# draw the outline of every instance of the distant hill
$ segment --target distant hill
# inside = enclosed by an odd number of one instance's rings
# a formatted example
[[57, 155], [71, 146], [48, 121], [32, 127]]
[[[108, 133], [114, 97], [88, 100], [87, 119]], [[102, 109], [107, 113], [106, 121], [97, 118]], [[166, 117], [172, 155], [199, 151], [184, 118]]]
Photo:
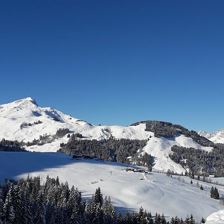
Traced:
[[0, 105], [0, 136], [0, 140], [4, 139], [12, 141], [18, 141], [27, 151], [52, 152], [62, 151], [69, 154], [82, 153], [90, 154], [91, 156], [102, 157], [112, 161], [116, 161], [119, 155], [122, 161], [135, 161], [136, 158], [143, 157], [145, 154], [150, 155], [154, 158], [154, 164], [153, 169], [161, 171], [165, 171], [169, 170], [173, 172], [180, 173], [186, 172], [187, 167], [170, 158], [173, 153], [172, 147], [175, 146], [210, 152], [217, 146], [204, 135], [195, 131], [191, 131], [179, 125], [161, 121], [141, 121], [126, 127], [124, 126], [101, 126], [93, 125], [85, 121], [73, 117], [50, 107], [40, 107], [34, 99], [29, 97], [5, 104]]

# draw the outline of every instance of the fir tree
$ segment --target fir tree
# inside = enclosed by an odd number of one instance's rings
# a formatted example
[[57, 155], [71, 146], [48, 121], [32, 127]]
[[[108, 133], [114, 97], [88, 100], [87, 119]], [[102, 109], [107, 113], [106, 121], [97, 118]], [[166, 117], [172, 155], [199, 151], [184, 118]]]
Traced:
[[4, 203], [1, 197], [1, 193], [0, 196], [0, 221], [2, 221], [2, 219], [4, 216], [3, 209]]
[[13, 198], [14, 188], [12, 184], [9, 187], [9, 191], [7, 193], [4, 205], [3, 206], [3, 221], [5, 221], [5, 222], [10, 224], [11, 222], [12, 224], [15, 218], [15, 212], [13, 206]]
[[99, 188], [97, 188], [95, 194], [94, 198], [94, 202], [95, 204], [99, 204], [100, 206], [101, 207], [103, 203], [103, 196], [101, 192], [101, 189]]
[[39, 193], [37, 200], [37, 201], [34, 212], [35, 212], [34, 215], [34, 223], [37, 224], [45, 224], [46, 222], [46, 213], [43, 194], [41, 193]]
[[207, 221], [203, 218], [202, 217], [201, 222], [202, 224], [206, 222]]
[[219, 193], [217, 188], [215, 187], [216, 188], [212, 187], [210, 191], [210, 195], [212, 197], [210, 198], [219, 199]]
[[102, 208], [104, 215], [104, 223], [109, 223], [107, 224], [113, 223], [113, 221], [115, 218], [115, 211], [113, 205], [112, 205], [110, 197], [105, 197], [104, 202]]

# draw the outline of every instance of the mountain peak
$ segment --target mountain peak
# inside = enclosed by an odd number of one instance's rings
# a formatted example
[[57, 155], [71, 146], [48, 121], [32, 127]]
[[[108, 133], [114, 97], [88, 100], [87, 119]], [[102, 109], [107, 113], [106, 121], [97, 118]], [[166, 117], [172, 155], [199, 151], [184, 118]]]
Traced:
[[31, 97], [27, 97], [25, 98], [20, 99], [23, 100], [28, 101], [32, 101], [35, 100]]
[[24, 98], [20, 99], [10, 102], [0, 105], [1, 107], [2, 108], [10, 110], [14, 108], [21, 107], [27, 107], [27, 106], [29, 107], [38, 106], [36, 102], [33, 98], [29, 97]]
[[25, 98], [24, 98], [14, 101], [14, 103], [26, 103], [24, 102], [32, 103], [36, 105], [37, 105], [36, 101], [34, 101], [36, 100], [31, 97], [27, 97]]

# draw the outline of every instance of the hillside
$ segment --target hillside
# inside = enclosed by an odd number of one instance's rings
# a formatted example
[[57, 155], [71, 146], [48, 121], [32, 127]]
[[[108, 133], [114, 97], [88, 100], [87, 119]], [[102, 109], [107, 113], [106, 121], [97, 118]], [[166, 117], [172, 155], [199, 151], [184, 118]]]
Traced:
[[[159, 121], [142, 121], [126, 126], [112, 125], [114, 126], [94, 125], [66, 114], [53, 108], [39, 106], [36, 101], [29, 97], [6, 104], [0, 105], [0, 124], [1, 128], [0, 134], [0, 153], [0, 182], [7, 178], [24, 178], [28, 176], [40, 176], [44, 179], [49, 175], [53, 177], [59, 176], [61, 181], [78, 187], [86, 198], [93, 194], [97, 187], [101, 187], [104, 194], [112, 197], [112, 201], [116, 208], [122, 211], [138, 210], [141, 206], [153, 213], [164, 213], [168, 218], [176, 215], [184, 218], [192, 213], [198, 221], [224, 207], [216, 200], [211, 199], [209, 191], [214, 184], [205, 183], [197, 180], [190, 184], [190, 177], [171, 177], [161, 173], [169, 171], [181, 174], [187, 171], [197, 174], [217, 174], [222, 177], [223, 171], [223, 145], [217, 145], [213, 138], [200, 132], [191, 131], [180, 125]], [[154, 172], [134, 172], [133, 169], [143, 169], [136, 166], [139, 165], [148, 166], [149, 160]], [[208, 217], [208, 223], [213, 223], [209, 220], [221, 219], [215, 214]], [[222, 197], [224, 192], [224, 187], [217, 186]], [[97, 159], [82, 159], [83, 156]], [[198, 187], [201, 183], [203, 187], [203, 191]], [[222, 178], [213, 180], [222, 181]]]
[[[88, 198], [94, 193], [96, 188], [100, 187], [104, 195], [111, 196], [112, 202], [116, 208], [122, 211], [130, 210], [137, 211], [141, 206], [154, 214], [157, 212], [164, 215], [168, 218], [172, 216], [177, 216], [185, 218], [191, 214], [199, 221], [202, 217], [206, 218], [210, 214], [224, 208], [218, 201], [210, 198], [210, 192], [211, 184], [200, 183], [205, 187], [202, 191], [197, 185], [197, 181], [193, 180], [194, 184], [190, 184], [190, 179], [187, 177], [174, 178], [169, 177], [164, 174], [154, 173], [146, 173], [127, 171], [126, 169], [131, 167], [126, 164], [113, 163], [94, 160], [73, 160], [69, 157], [60, 153], [35, 153], [23, 152], [25, 153], [13, 152], [9, 153], [5, 152], [0, 152], [0, 180], [2, 181], [6, 178], [25, 178], [29, 175], [31, 177], [40, 176], [42, 180], [45, 180], [46, 176], [57, 177], [63, 182], [68, 182], [70, 186], [73, 185], [81, 191], [84, 197]], [[224, 187], [218, 186], [220, 193], [224, 194]]]
[[[155, 160], [154, 165], [154, 169], [161, 171], [165, 171], [170, 170], [179, 173], [185, 172], [185, 168], [171, 160], [169, 155], [172, 154], [171, 148], [175, 145], [182, 147], [204, 150], [210, 152], [213, 148], [214, 144], [204, 137], [179, 125], [175, 125], [167, 122], [153, 121], [141, 121], [126, 127], [122, 126], [97, 126], [65, 114], [55, 109], [48, 107], [40, 107], [35, 100], [29, 97], [24, 99], [19, 100], [6, 104], [0, 105], [0, 126], [5, 127], [0, 130], [0, 139], [15, 140], [22, 143], [26, 150], [30, 151], [45, 152], [55, 152], [59, 150], [64, 143], [64, 151], [67, 152], [67, 143], [71, 142], [71, 138], [74, 134], [80, 138], [74, 140], [77, 147], [85, 141], [92, 144], [92, 140], [101, 141], [107, 141], [113, 139], [121, 140], [122, 139], [127, 139], [131, 141], [139, 141], [138, 146], [132, 149], [132, 153], [125, 156], [131, 160], [147, 153], [153, 156]], [[118, 147], [123, 147], [121, 141]], [[140, 141], [145, 141], [144, 146]], [[71, 148], [69, 151], [72, 154]], [[90, 149], [92, 148], [88, 145]]]
[[215, 143], [219, 143], [224, 144], [224, 130], [218, 130], [220, 131], [213, 132], [211, 133], [203, 131], [200, 131], [199, 134], [200, 135], [206, 138]]

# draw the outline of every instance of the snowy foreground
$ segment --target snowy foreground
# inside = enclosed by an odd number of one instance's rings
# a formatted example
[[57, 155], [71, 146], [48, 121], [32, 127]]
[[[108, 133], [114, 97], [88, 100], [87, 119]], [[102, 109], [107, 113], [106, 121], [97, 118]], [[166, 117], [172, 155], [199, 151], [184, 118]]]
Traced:
[[[85, 197], [90, 197], [94, 192], [97, 187], [101, 187], [103, 194], [111, 197], [114, 204], [118, 209], [125, 211], [126, 209], [133, 210], [138, 210], [141, 206], [152, 213], [163, 213], [166, 217], [177, 216], [185, 218], [188, 215], [193, 214], [196, 219], [200, 220], [219, 210], [223, 209], [223, 206], [217, 201], [209, 197], [209, 187], [202, 191], [195, 185], [191, 185], [188, 180], [181, 181], [176, 178], [167, 177], [167, 175], [155, 173], [148, 174], [129, 172], [125, 170], [127, 166], [122, 164], [90, 160], [73, 160], [69, 157], [63, 154], [57, 153], [14, 153], [0, 152], [0, 180], [2, 181], [6, 178], [18, 178], [30, 176], [40, 176], [44, 180], [47, 175], [51, 177], [59, 176], [60, 180], [64, 182], [66, 181], [71, 185], [75, 185], [81, 191]], [[213, 221], [207, 223], [217, 223]]]
[[206, 224], [223, 224], [224, 222], [224, 210], [220, 210], [220, 211], [214, 213], [210, 215], [207, 219]]

